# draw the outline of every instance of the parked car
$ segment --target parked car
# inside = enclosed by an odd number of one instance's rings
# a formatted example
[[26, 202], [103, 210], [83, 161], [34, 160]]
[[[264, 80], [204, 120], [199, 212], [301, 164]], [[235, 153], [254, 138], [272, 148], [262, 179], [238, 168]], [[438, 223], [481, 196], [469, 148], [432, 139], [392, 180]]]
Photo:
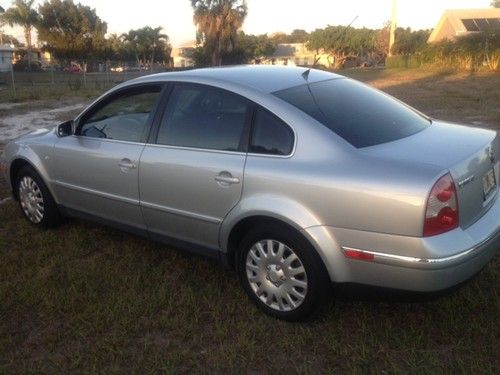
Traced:
[[52, 128], [40, 129], [14, 140], [6, 146], [7, 178], [24, 215], [36, 227], [51, 227], [67, 216], [87, 218], [216, 258], [237, 271], [244, 289], [260, 309], [273, 316], [288, 320], [303, 319], [319, 309], [328, 297], [332, 283], [356, 283], [415, 291], [435, 291], [455, 286], [478, 272], [500, 247], [500, 202], [498, 190], [500, 136], [494, 131], [436, 121], [383, 93], [346, 77], [311, 69], [261, 66], [207, 69], [150, 75], [121, 84], [99, 98], [75, 119]]
[[71, 62], [71, 63], [69, 66], [65, 67], [63, 71], [65, 72], [74, 73], [79, 73], [83, 72], [83, 70], [79, 63], [73, 62]]

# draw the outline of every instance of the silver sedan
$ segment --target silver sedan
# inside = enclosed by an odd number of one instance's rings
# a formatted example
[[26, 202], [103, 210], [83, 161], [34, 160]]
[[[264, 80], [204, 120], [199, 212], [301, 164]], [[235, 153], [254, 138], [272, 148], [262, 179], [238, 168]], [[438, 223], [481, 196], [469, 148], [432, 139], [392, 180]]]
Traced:
[[243, 287], [253, 301], [268, 314], [287, 320], [300, 320], [317, 311], [328, 297], [330, 284], [356, 283], [415, 291], [435, 291], [456, 285], [480, 271], [500, 246], [500, 205], [498, 181], [500, 174], [500, 138], [496, 132], [433, 120], [389, 96], [357, 82], [335, 74], [303, 68], [267, 67], [233, 67], [151, 75], [127, 82], [105, 93], [75, 119], [52, 128], [41, 129], [9, 142], [5, 151], [7, 178], [26, 218], [36, 226], [51, 227], [67, 216], [90, 219], [216, 258], [238, 271]]

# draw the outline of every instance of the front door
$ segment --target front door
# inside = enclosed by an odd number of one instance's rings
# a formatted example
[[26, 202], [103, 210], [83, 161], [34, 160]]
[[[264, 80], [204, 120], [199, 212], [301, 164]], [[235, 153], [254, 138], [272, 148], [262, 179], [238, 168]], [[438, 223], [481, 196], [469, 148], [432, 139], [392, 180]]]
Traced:
[[251, 105], [246, 99], [226, 91], [203, 85], [178, 84], [172, 90], [165, 113], [159, 126], [156, 143], [146, 145], [140, 160], [139, 180], [141, 203], [146, 224], [151, 234], [169, 237], [179, 240], [193, 242], [206, 247], [217, 249], [220, 224], [229, 211], [237, 204], [241, 196], [246, 155], [244, 146], [251, 113]]
[[56, 177], [55, 187], [61, 204], [67, 208], [121, 223], [125, 225], [145, 229], [139, 204], [138, 171], [140, 156], [144, 148], [146, 134], [151, 123], [155, 105], [159, 98], [161, 86], [154, 85], [127, 89], [102, 100], [84, 114], [79, 121], [75, 135], [59, 139], [55, 147]]

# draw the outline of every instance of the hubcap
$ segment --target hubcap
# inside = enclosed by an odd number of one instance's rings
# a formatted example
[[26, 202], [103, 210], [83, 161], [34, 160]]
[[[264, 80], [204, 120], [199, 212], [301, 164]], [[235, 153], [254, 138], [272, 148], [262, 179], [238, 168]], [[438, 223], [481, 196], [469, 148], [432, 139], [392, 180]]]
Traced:
[[26, 216], [31, 222], [36, 224], [40, 223], [43, 219], [44, 215], [44, 203], [42, 194], [40, 189], [36, 182], [32, 178], [28, 176], [24, 176], [20, 181], [19, 188], [19, 198], [22, 209]]
[[295, 309], [300, 306], [306, 297], [308, 285], [306, 271], [300, 259], [293, 250], [283, 243], [275, 240], [267, 239], [255, 243], [249, 250], [246, 261], [246, 276], [253, 291], [259, 299], [272, 309], [279, 311], [290, 311]]

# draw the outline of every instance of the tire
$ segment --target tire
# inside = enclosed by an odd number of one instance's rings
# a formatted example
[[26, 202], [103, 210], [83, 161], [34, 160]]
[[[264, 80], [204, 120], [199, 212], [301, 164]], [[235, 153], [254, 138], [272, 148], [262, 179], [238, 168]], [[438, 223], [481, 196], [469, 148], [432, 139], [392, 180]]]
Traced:
[[270, 316], [289, 321], [300, 321], [318, 315], [330, 295], [331, 287], [330, 279], [323, 262], [311, 244], [298, 232], [283, 224], [272, 223], [268, 225], [251, 229], [242, 239], [238, 248], [237, 269], [241, 284], [253, 302], [262, 310]]
[[49, 228], [58, 225], [61, 221], [61, 217], [56, 204], [46, 185], [36, 171], [31, 166], [25, 166], [18, 172], [16, 180], [16, 193], [19, 200], [21, 211], [28, 221], [33, 225], [43, 228]]

